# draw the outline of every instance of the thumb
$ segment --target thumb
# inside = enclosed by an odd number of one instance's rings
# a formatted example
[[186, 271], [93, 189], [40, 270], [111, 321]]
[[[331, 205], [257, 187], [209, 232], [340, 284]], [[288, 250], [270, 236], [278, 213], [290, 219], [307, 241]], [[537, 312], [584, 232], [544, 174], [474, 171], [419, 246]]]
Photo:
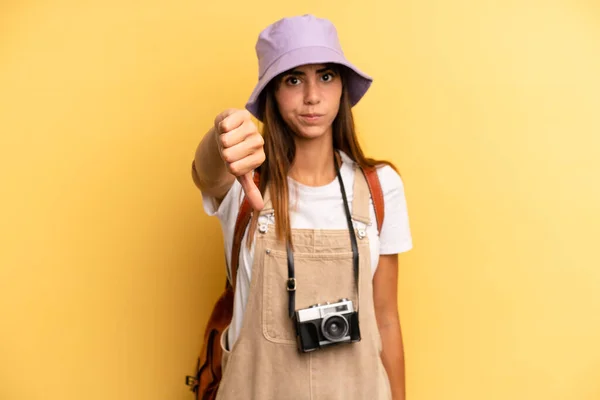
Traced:
[[244, 175], [237, 178], [241, 185], [253, 209], [260, 211], [264, 208], [264, 201], [261, 194], [252, 177], [252, 173], [248, 173]]

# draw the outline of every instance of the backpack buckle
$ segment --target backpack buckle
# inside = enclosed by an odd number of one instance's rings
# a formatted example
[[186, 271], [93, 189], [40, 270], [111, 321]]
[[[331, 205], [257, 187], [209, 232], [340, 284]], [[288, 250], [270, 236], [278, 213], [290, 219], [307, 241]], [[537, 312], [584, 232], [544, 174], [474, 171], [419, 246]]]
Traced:
[[198, 380], [196, 377], [192, 376], [186, 376], [186, 385], [189, 386], [190, 386], [190, 390], [195, 392], [197, 390], [198, 384]]

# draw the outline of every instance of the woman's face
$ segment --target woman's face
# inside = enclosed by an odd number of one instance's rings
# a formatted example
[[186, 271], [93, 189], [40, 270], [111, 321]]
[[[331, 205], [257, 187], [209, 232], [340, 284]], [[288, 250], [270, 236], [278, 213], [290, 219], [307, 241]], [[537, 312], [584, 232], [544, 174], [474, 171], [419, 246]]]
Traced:
[[295, 68], [283, 74], [280, 78], [275, 91], [275, 98], [281, 115], [284, 120], [299, 137], [306, 139], [314, 139], [330, 133], [332, 124], [338, 113], [342, 91], [342, 81], [337, 69], [324, 64], [310, 64]]

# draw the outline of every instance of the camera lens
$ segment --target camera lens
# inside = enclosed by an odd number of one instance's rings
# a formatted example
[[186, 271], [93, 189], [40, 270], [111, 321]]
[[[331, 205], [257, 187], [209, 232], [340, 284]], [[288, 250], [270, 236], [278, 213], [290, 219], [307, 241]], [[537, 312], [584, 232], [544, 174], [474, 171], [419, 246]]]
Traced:
[[340, 340], [347, 336], [349, 329], [346, 319], [338, 315], [332, 315], [323, 320], [322, 325], [322, 332], [324, 337], [330, 341], [335, 342]]

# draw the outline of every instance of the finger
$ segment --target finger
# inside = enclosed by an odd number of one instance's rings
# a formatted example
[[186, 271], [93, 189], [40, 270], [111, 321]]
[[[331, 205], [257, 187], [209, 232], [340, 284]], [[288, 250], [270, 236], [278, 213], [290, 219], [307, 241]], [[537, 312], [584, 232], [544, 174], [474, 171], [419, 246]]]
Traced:
[[265, 155], [263, 151], [258, 151], [242, 159], [232, 163], [228, 164], [228, 168], [230, 173], [236, 177], [240, 177], [247, 174], [251, 172], [258, 167], [263, 163], [265, 159]]
[[218, 131], [220, 133], [226, 133], [235, 129], [241, 126], [245, 121], [250, 119], [248, 111], [241, 111], [237, 110], [229, 114], [223, 114], [226, 115], [217, 125]]
[[218, 138], [223, 148], [226, 148], [234, 146], [239, 143], [243, 142], [247, 137], [256, 133], [257, 133], [256, 127], [251, 123], [243, 123], [242, 125], [227, 132], [221, 133]]
[[260, 191], [254, 182], [251, 172], [237, 178], [241, 184], [244, 191], [253, 209], [260, 211], [264, 208], [264, 201], [260, 192]]
[[233, 163], [243, 159], [260, 150], [264, 144], [264, 140], [261, 136], [257, 134], [244, 140], [241, 142], [230, 147], [226, 147], [222, 150], [221, 155], [223, 160], [228, 163]]
[[232, 108], [229, 109], [225, 110], [217, 115], [215, 118], [214, 123], [215, 127], [218, 127], [219, 123], [229, 116], [237, 111], [236, 109]]

